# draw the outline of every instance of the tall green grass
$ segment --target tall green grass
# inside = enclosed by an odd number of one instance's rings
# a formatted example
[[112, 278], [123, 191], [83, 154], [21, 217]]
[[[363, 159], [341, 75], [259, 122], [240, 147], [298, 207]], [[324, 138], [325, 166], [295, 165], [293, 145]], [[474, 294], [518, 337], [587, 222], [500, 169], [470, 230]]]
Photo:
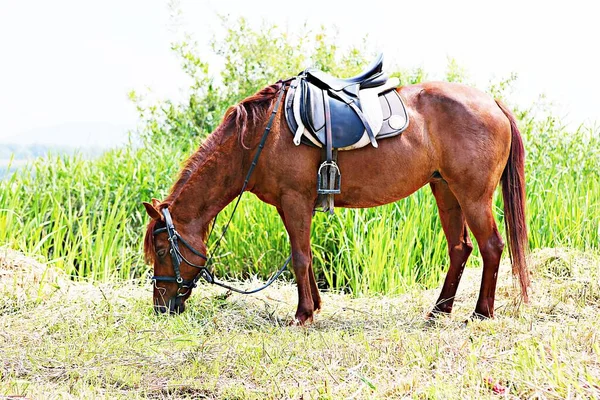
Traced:
[[[145, 214], [139, 206], [141, 200], [150, 198], [161, 187], [165, 188], [170, 182], [170, 177], [177, 173], [178, 163], [161, 156], [160, 149], [151, 147], [136, 150], [130, 147], [109, 151], [97, 159], [85, 159], [78, 155], [70, 156], [51, 155], [37, 160], [0, 183], [0, 243], [28, 253], [43, 255], [49, 262], [63, 269], [74, 277], [101, 280], [109, 278], [129, 278], [141, 275], [147, 268], [141, 261], [139, 244], [141, 228], [145, 222]], [[167, 151], [174, 161], [184, 159], [186, 155], [175, 147]]]
[[522, 125], [524, 129], [525, 147], [527, 152], [526, 167], [528, 219], [530, 232], [530, 243], [533, 248], [563, 246], [585, 250], [589, 249], [600, 250], [600, 129], [581, 126], [574, 132], [568, 132], [555, 118], [549, 117], [541, 122], [530, 121]]
[[[87, 160], [77, 156], [51, 156], [40, 159], [0, 183], [0, 243], [28, 253], [41, 255], [76, 278], [99, 280], [140, 277], [149, 270], [142, 260], [142, 239], [147, 217], [140, 203], [153, 197], [164, 198], [182, 163], [198, 144], [188, 141], [177, 145], [155, 144], [138, 149], [128, 148], [113, 150], [94, 160]], [[426, 187], [408, 198], [386, 206], [362, 210], [337, 209], [333, 217], [320, 214], [314, 218], [312, 236], [315, 269], [322, 286], [346, 289], [354, 293], [378, 292], [399, 293], [414, 285], [433, 286], [439, 282], [448, 263], [446, 244], [431, 191]], [[531, 247], [564, 247], [600, 251], [600, 136], [598, 130], [582, 128], [569, 133], [552, 118], [537, 122], [524, 113], [519, 124], [525, 139], [528, 219]], [[218, 275], [241, 278], [256, 274], [264, 278], [283, 262], [289, 251], [287, 235], [275, 210], [248, 193], [234, 218], [215, 266]], [[496, 212], [502, 229], [502, 196], [496, 196]], [[219, 221], [224, 221], [232, 209], [228, 206]], [[478, 253], [474, 252], [470, 264], [478, 264]]]

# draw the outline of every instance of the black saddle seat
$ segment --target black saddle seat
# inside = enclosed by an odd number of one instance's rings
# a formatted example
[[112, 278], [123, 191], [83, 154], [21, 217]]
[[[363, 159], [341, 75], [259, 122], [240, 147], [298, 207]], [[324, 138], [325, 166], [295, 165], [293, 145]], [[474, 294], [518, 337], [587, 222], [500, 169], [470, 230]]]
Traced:
[[307, 79], [320, 87], [326, 89], [331, 89], [335, 91], [340, 91], [350, 86], [355, 85], [362, 89], [363, 88], [376, 87], [385, 84], [388, 78], [383, 73], [383, 54], [379, 54], [375, 61], [362, 72], [354, 77], [346, 78], [338, 78], [317, 69], [310, 69], [306, 70]]

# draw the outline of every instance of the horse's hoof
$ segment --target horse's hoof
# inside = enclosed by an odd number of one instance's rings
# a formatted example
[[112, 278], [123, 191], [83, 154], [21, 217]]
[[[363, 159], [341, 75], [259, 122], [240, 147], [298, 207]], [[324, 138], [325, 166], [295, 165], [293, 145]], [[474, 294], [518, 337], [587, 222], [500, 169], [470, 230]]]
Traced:
[[290, 320], [289, 326], [305, 326], [313, 322], [313, 317], [311, 316], [309, 317], [304, 318], [300, 317], [295, 317], [291, 322]]
[[426, 318], [428, 320], [434, 320], [440, 317], [445, 317], [450, 316], [450, 312], [448, 311], [443, 311], [438, 309], [434, 309], [430, 312], [429, 312]]
[[493, 316], [488, 316], [475, 312], [463, 323], [466, 325], [473, 321], [481, 321], [488, 320], [493, 318]]

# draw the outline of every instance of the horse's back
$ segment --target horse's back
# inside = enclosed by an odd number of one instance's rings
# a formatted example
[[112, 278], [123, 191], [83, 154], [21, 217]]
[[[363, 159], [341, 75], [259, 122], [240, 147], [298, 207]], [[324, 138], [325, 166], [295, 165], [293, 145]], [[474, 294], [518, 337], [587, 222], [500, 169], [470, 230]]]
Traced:
[[509, 127], [508, 120], [491, 96], [475, 88], [461, 84], [445, 82], [428, 82], [420, 84], [401, 87], [399, 91], [405, 100], [413, 117], [417, 115], [421, 116], [427, 130], [432, 133], [432, 140], [436, 140], [436, 133], [446, 132], [444, 136], [453, 135], [452, 139], [461, 141], [461, 137], [468, 141], [475, 140], [487, 140], [486, 137], [497, 135], [497, 130], [504, 131]]
[[336, 197], [336, 205], [347, 207], [369, 207], [391, 202], [407, 196], [429, 182], [440, 177], [450, 182], [471, 179], [473, 183], [492, 181], [495, 188], [505, 165], [510, 147], [510, 124], [492, 97], [474, 88], [461, 84], [442, 82], [429, 82], [420, 84], [404, 86], [398, 90], [406, 105], [410, 120], [409, 127], [399, 136], [379, 141], [379, 148], [366, 147], [358, 150], [339, 153], [339, 162], [342, 173], [342, 194]]
[[421, 123], [431, 149], [430, 153], [436, 170], [447, 180], [477, 179], [477, 175], [486, 180], [493, 179], [496, 185], [504, 168], [510, 150], [511, 134], [509, 121], [491, 96], [479, 90], [462, 84], [443, 82], [430, 82], [400, 88], [401, 95], [406, 94], [408, 106], [417, 123]]

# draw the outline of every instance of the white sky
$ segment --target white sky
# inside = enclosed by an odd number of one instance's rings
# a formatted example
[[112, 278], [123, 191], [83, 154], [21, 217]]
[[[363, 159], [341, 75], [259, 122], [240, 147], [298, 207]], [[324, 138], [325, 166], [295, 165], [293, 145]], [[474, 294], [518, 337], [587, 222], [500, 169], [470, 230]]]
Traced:
[[[513, 71], [520, 75], [514, 97], [522, 104], [535, 100], [541, 92], [560, 105], [558, 112], [572, 123], [600, 121], [600, 58], [598, 52], [600, 33], [599, 9], [594, 1], [543, 2], [505, 0], [501, 1], [389, 1], [381, 0], [333, 2], [314, 1], [181, 0], [183, 30], [191, 31], [199, 42], [208, 42], [221, 25], [215, 14], [229, 14], [232, 19], [243, 15], [256, 27], [263, 19], [295, 30], [306, 22], [310, 26], [337, 25], [343, 44], [360, 43], [367, 34], [374, 51], [384, 51], [387, 60], [405, 68], [420, 66], [435, 76], [443, 76], [448, 56], [455, 58], [482, 87], [492, 78], [506, 77]], [[10, 137], [31, 129], [73, 122], [101, 122], [133, 127], [138, 122], [135, 109], [126, 96], [131, 88], [142, 92], [149, 87], [159, 98], [178, 98], [186, 83], [177, 61], [170, 51], [170, 44], [175, 38], [169, 16], [167, 0], [0, 0], [0, 138]]]

